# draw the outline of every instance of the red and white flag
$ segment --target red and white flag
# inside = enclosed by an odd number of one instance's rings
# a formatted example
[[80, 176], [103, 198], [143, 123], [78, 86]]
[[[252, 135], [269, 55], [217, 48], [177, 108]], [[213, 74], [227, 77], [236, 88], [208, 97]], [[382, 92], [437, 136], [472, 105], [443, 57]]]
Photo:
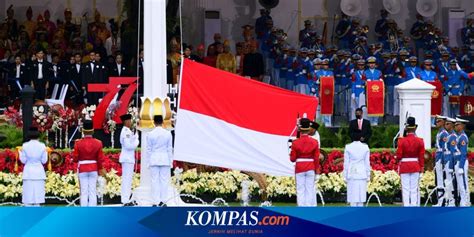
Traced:
[[180, 95], [176, 129], [174, 156], [175, 160], [202, 164], [219, 167], [277, 175], [294, 175], [294, 165], [289, 161], [288, 140], [296, 125], [297, 116], [307, 113], [308, 118], [314, 118], [317, 106], [317, 98], [303, 95], [259, 82], [188, 60], [184, 60], [183, 71], [180, 89]]

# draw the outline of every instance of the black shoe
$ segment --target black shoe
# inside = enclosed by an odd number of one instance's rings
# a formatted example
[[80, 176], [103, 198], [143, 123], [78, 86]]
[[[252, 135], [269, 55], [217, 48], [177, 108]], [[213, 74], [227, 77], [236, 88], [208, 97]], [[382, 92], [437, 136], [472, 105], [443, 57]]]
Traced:
[[157, 207], [157, 205], [155, 204], [153, 205], [151, 206], [153, 207]]
[[159, 204], [160, 207], [166, 207], [167, 205], [165, 203], [161, 202]]
[[134, 203], [133, 202], [129, 202], [123, 205], [124, 206], [128, 206], [126, 207], [133, 206], [134, 206]]

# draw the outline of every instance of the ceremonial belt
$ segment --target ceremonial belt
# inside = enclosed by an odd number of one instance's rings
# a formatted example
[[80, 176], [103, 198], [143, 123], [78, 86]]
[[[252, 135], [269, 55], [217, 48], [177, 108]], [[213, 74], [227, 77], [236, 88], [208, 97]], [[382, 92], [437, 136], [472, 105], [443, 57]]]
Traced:
[[403, 158], [402, 157], [401, 162], [418, 162], [418, 158]]
[[341, 77], [343, 75], [339, 74], [334, 75], [337, 77]]
[[289, 68], [285, 67], [281, 67], [281, 70], [287, 70]]
[[289, 72], [292, 72], [294, 70], [292, 69], [288, 69]]
[[357, 85], [354, 87], [359, 88], [364, 88], [364, 85]]
[[443, 149], [442, 148], [438, 148], [437, 150], [436, 148], [436, 152], [443, 152]]
[[460, 88], [460, 85], [456, 85], [451, 88]]
[[95, 160], [82, 160], [78, 162], [79, 165], [90, 164], [94, 164], [98, 162]]
[[461, 152], [455, 152], [454, 155], [456, 156], [460, 156], [461, 154]]
[[446, 155], [450, 155], [452, 153], [449, 151], [445, 151], [444, 154]]
[[315, 160], [312, 158], [298, 158], [297, 157], [296, 162], [312, 162]]
[[385, 74], [385, 77], [393, 77], [395, 75], [391, 74]]

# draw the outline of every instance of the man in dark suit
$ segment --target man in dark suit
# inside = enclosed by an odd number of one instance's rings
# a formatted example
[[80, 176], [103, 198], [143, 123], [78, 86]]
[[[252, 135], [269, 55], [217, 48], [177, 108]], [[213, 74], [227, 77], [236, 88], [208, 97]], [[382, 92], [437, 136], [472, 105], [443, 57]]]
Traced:
[[357, 118], [351, 121], [350, 120], [349, 129], [349, 134], [352, 140], [354, 139], [357, 133], [361, 133], [361, 141], [364, 143], [368, 144], [371, 136], [371, 126], [369, 120], [363, 119], [362, 117], [363, 111], [361, 108], [357, 108], [355, 112]]
[[16, 57], [15, 55], [15, 62], [8, 67], [6, 71], [8, 72], [8, 86], [10, 94], [10, 98], [13, 100], [19, 97], [20, 93], [20, 92], [25, 85], [31, 83], [28, 80], [26, 66], [21, 62], [21, 58], [18, 54]]
[[85, 63], [81, 66], [81, 77], [82, 91], [86, 91], [87, 105], [97, 105], [100, 97], [101, 97], [101, 93], [90, 93], [88, 90], [88, 85], [91, 84], [105, 83], [104, 76], [105, 66], [101, 65], [99, 60], [96, 59], [96, 53], [92, 51], [89, 53], [90, 61]]
[[51, 77], [49, 91], [48, 91], [51, 95], [52, 93], [53, 88], [57, 83], [58, 87], [58, 91], [56, 97], [57, 99], [59, 96], [63, 85], [67, 84], [67, 80], [65, 79], [66, 73], [66, 68], [63, 63], [62, 64], [58, 54], [54, 53], [53, 55], [52, 53], [52, 62], [51, 69], [52, 67]]
[[77, 104], [83, 103], [82, 90], [82, 82], [81, 71], [82, 67], [81, 63], [82, 61], [82, 57], [80, 53], [76, 53], [71, 61], [66, 73], [68, 78], [69, 88], [68, 94], [68, 98], [72, 98], [75, 103], [79, 103]]
[[43, 49], [38, 49], [36, 52], [36, 60], [32, 61], [29, 67], [29, 80], [33, 82], [33, 86], [36, 91], [35, 99], [40, 100], [44, 100], [46, 96], [46, 93], [49, 87], [49, 81], [51, 80], [52, 72], [52, 65], [44, 59], [44, 53]]
[[125, 64], [121, 63], [123, 62], [123, 57], [121, 53], [117, 53], [117, 54], [115, 57], [114, 63], [109, 66], [109, 76], [112, 77], [125, 77], [129, 76], [129, 71]]

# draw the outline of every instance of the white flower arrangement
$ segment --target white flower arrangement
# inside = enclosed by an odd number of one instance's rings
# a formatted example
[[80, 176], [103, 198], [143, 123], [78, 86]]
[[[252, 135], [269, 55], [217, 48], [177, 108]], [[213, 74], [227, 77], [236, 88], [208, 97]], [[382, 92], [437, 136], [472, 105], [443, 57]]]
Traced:
[[139, 121], [139, 112], [137, 107], [136, 107], [133, 106], [128, 108], [127, 113], [131, 115], [132, 117], [132, 129], [136, 129], [137, 126]]
[[84, 110], [81, 111], [81, 115], [82, 114], [84, 119], [87, 120], [91, 120], [94, 116], [94, 114], [96, 110], [96, 105], [90, 105], [92, 106], [88, 106], [82, 109]]
[[[212, 194], [217, 198], [232, 195], [236, 196], [239, 201], [241, 198], [241, 183], [245, 181], [248, 185], [249, 193], [260, 193], [258, 183], [247, 175], [238, 171], [231, 171], [208, 173], [197, 173], [196, 169], [191, 169], [181, 173], [179, 180], [180, 181], [179, 190], [181, 193], [192, 194], [198, 196], [204, 194]], [[79, 182], [77, 173], [70, 172], [65, 175], [61, 175], [54, 172], [47, 171], [47, 178], [45, 184], [46, 196], [54, 196], [71, 200], [79, 196]], [[380, 195], [396, 195], [401, 188], [400, 177], [395, 171], [388, 171], [384, 173], [377, 171], [373, 171], [372, 179], [368, 185], [368, 193], [375, 192]], [[267, 188], [266, 192], [269, 198], [290, 197], [294, 197], [296, 193], [295, 181], [294, 177], [286, 176], [279, 177], [273, 176], [266, 176]], [[22, 189], [22, 174], [6, 173], [0, 172], [0, 201], [21, 197]], [[342, 173], [330, 173], [328, 174], [322, 174], [317, 184], [318, 189], [324, 193], [333, 193], [337, 194], [345, 192], [346, 185], [342, 177]], [[120, 196], [121, 178], [113, 169], [104, 176], [107, 181], [104, 195], [112, 198]], [[435, 177], [433, 171], [424, 172], [423, 176], [420, 180], [420, 191], [422, 197], [427, 198], [428, 193], [434, 188]], [[132, 188], [138, 187], [140, 183], [140, 174], [134, 174], [132, 182]], [[177, 184], [176, 176], [172, 176], [172, 183]], [[470, 186], [473, 187], [474, 183], [472, 178], [470, 178]]]

